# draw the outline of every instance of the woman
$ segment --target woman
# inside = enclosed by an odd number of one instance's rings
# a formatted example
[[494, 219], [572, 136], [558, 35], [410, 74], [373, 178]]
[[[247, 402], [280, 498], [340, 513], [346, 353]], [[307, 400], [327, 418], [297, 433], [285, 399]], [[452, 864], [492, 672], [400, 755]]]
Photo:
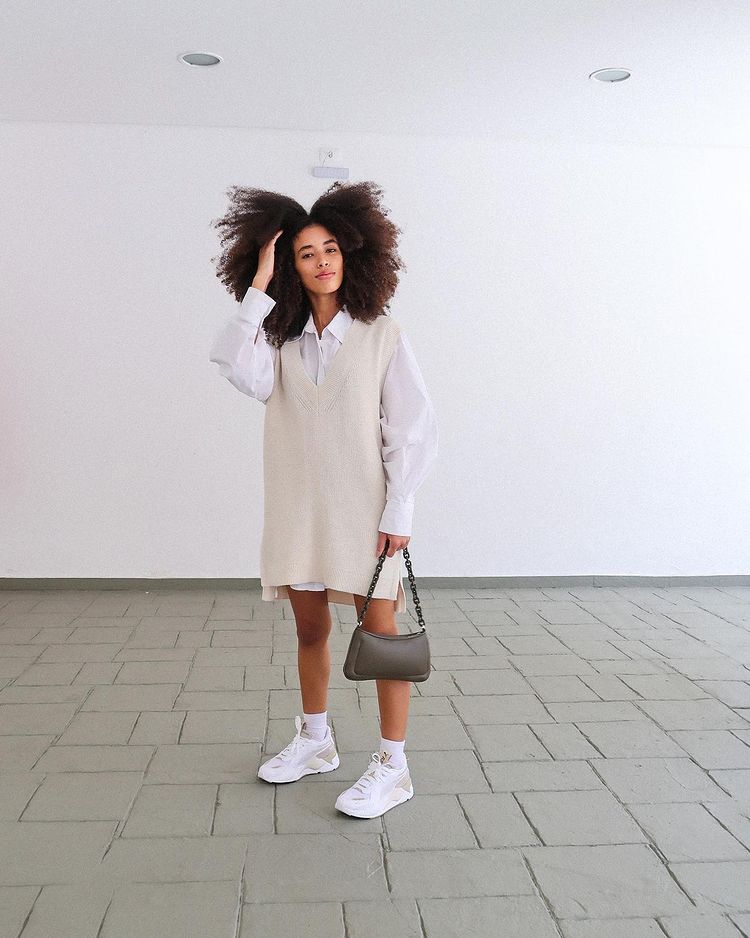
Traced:
[[[376, 632], [397, 634], [396, 613], [406, 608], [398, 552], [410, 541], [414, 496], [436, 455], [438, 435], [435, 413], [410, 344], [399, 324], [387, 312], [403, 265], [396, 248], [398, 230], [379, 203], [381, 189], [371, 182], [336, 183], [306, 212], [297, 202], [280, 194], [257, 189], [231, 189], [235, 206], [215, 224], [224, 228], [223, 243], [230, 242], [222, 254], [217, 273], [242, 305], [216, 338], [209, 355], [233, 386], [266, 404], [264, 427], [264, 521], [260, 563], [263, 600], [290, 599], [296, 623], [302, 716], [295, 716], [296, 736], [282, 751], [259, 767], [258, 777], [269, 782], [292, 782], [308, 774], [335, 770], [340, 762], [326, 712], [331, 663], [328, 639], [332, 626], [329, 601], [353, 605], [360, 615], [380, 554], [388, 548], [362, 627]], [[340, 794], [335, 807], [351, 816], [374, 818], [412, 797], [413, 789], [404, 751], [411, 682], [377, 680], [381, 739], [361, 779]]]

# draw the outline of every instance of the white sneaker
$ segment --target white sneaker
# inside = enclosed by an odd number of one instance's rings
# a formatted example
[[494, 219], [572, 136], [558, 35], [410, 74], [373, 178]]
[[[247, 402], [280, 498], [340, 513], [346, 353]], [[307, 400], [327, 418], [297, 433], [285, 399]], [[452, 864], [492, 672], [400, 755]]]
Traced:
[[365, 772], [355, 784], [341, 793], [334, 804], [337, 809], [354, 817], [373, 818], [381, 815], [392, 808], [412, 798], [414, 793], [407, 764], [399, 768], [389, 761], [388, 753], [372, 753], [370, 764]]
[[258, 777], [268, 782], [279, 783], [296, 781], [305, 775], [332, 771], [339, 766], [339, 757], [337, 753], [330, 725], [326, 725], [326, 735], [320, 740], [307, 736], [306, 725], [298, 714], [295, 718], [296, 734], [293, 740], [274, 757], [262, 764], [257, 773]]

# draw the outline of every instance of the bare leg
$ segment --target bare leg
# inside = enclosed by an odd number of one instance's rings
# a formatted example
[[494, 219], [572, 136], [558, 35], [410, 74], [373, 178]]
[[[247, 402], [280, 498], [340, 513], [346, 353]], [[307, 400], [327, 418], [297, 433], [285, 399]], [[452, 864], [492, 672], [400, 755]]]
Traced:
[[[412, 682], [399, 680], [376, 680], [382, 737], [396, 741], [405, 741]], [[387, 599], [371, 599], [362, 626], [365, 630], [387, 634], [398, 634], [394, 601]], [[366, 597], [353, 594], [358, 616], [364, 606]]]
[[298, 641], [298, 661], [303, 713], [321, 713], [327, 710], [327, 694], [331, 669], [331, 657], [328, 639], [332, 626], [332, 620], [326, 591], [296, 590], [289, 588], [288, 591], [295, 618]]

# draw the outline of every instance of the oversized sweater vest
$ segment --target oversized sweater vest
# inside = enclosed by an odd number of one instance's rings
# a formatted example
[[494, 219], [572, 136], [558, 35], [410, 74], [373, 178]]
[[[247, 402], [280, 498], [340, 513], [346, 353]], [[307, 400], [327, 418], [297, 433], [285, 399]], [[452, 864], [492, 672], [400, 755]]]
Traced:
[[[276, 354], [273, 391], [266, 402], [264, 425], [264, 519], [260, 561], [263, 598], [289, 597], [287, 584], [314, 581], [325, 583], [330, 601], [354, 605], [353, 593], [366, 597], [377, 563], [378, 526], [386, 503], [386, 479], [381, 450], [380, 400], [388, 366], [398, 341], [401, 326], [385, 313], [370, 324], [354, 319], [322, 382], [317, 386], [304, 369], [299, 340], [286, 341]], [[404, 610], [405, 600], [401, 576], [401, 551], [385, 559], [372, 597], [394, 599], [396, 612]]]

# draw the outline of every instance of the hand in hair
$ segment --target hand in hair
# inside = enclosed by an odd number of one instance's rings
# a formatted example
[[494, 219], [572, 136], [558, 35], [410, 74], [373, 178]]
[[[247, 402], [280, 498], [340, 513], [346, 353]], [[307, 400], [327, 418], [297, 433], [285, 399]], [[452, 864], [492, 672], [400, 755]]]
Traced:
[[267, 289], [268, 285], [273, 278], [274, 273], [275, 247], [275, 243], [284, 230], [281, 229], [260, 248], [258, 264], [257, 270], [253, 280], [252, 286], [263, 291]]

